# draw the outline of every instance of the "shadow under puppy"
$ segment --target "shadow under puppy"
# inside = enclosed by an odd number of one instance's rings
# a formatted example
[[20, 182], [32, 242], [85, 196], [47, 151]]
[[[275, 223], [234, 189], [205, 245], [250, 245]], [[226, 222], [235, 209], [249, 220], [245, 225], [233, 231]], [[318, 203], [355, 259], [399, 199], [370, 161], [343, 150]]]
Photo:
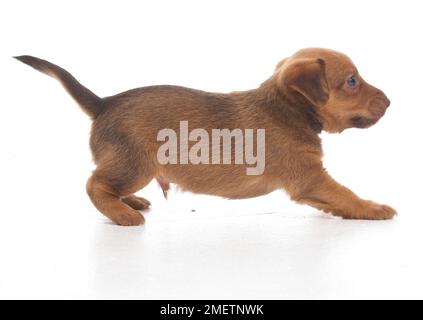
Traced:
[[[365, 82], [350, 59], [342, 53], [326, 49], [307, 48], [278, 63], [273, 75], [256, 89], [226, 94], [212, 93], [176, 86], [154, 86], [135, 89], [110, 97], [100, 98], [78, 82], [70, 73], [52, 63], [30, 56], [21, 56], [15, 58], [57, 79], [90, 117], [93, 121], [90, 144], [94, 160], [97, 166], [87, 183], [87, 192], [97, 209], [117, 224], [128, 226], [143, 224], [145, 219], [139, 211], [148, 208], [150, 204], [148, 200], [133, 195], [156, 177], [165, 194], [171, 181], [187, 191], [231, 198], [246, 198], [259, 196], [283, 188], [292, 199], [340, 217], [354, 219], [390, 219], [396, 214], [395, 210], [388, 206], [361, 199], [351, 191], [331, 178], [323, 166], [320, 131], [339, 132], [351, 127], [366, 128], [376, 123], [384, 114], [390, 103], [383, 92]], [[210, 133], [215, 128], [265, 129], [265, 167], [262, 175], [246, 175], [246, 164], [160, 164], [156, 154], [162, 143], [156, 138], [160, 129], [169, 128], [178, 132], [182, 120], [188, 121], [191, 128], [202, 128]]]

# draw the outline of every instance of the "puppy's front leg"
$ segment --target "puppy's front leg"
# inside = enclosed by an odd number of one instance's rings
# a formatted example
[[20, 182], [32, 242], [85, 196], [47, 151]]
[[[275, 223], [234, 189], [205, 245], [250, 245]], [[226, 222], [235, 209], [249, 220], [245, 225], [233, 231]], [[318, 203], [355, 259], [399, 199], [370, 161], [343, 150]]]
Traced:
[[347, 219], [357, 219], [378, 220], [391, 219], [396, 215], [396, 211], [392, 208], [386, 205], [381, 205], [371, 201], [361, 199], [350, 190], [337, 182], [329, 176], [325, 169], [321, 168], [318, 172], [298, 182], [294, 188], [288, 191], [291, 195], [292, 199], [300, 203], [307, 204], [316, 208]]

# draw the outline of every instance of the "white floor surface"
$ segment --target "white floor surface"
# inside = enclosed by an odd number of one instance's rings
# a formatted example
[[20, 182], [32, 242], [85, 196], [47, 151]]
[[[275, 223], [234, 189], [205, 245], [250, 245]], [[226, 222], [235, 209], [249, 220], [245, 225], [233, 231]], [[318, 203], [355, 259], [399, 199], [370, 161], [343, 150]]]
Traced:
[[[423, 298], [422, 221], [399, 216], [396, 220], [385, 222], [345, 221], [329, 217], [310, 208], [295, 205], [278, 192], [255, 200], [233, 201], [173, 192], [168, 202], [161, 198], [158, 187], [152, 183], [143, 194], [151, 194], [150, 199], [157, 204], [146, 215], [146, 226], [131, 228], [117, 227], [98, 214], [80, 189], [81, 204], [63, 203], [63, 197], [39, 199], [35, 194], [8, 200], [16, 202], [16, 212], [11, 208], [8, 215], [3, 214], [0, 229], [1, 262], [0, 267], [0, 298], [66, 298], [213, 299], [350, 298]], [[37, 213], [31, 210], [31, 205], [46, 209]], [[268, 210], [256, 210], [259, 205], [267, 206]], [[212, 209], [219, 206], [219, 211]]]

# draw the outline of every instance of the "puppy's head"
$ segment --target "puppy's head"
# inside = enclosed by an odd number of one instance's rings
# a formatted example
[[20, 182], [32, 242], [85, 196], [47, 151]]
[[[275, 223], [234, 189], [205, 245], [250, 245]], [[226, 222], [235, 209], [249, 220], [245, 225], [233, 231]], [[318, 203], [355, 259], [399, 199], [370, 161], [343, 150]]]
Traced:
[[322, 119], [324, 130], [328, 132], [341, 132], [348, 128], [366, 128], [376, 123], [384, 114], [390, 103], [385, 94], [380, 90], [365, 82], [350, 59], [346, 55], [332, 50], [316, 48], [308, 48], [300, 51], [279, 63], [276, 68], [275, 72], [280, 90], [291, 99], [306, 99], [312, 104]]

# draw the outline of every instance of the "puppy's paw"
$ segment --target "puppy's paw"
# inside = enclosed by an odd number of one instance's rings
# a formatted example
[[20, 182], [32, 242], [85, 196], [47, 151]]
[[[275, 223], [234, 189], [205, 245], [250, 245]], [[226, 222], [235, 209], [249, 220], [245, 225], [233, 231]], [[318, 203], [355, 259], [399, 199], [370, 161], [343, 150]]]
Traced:
[[121, 199], [123, 202], [128, 205], [132, 208], [136, 210], [144, 210], [148, 209], [151, 205], [151, 204], [148, 200], [144, 198], [132, 195]]
[[366, 216], [364, 217], [365, 219], [374, 220], [386, 220], [391, 219], [397, 214], [396, 210], [391, 207], [387, 205], [382, 205], [369, 201], [370, 204], [366, 212]]
[[388, 220], [393, 218], [397, 214], [396, 210], [387, 205], [383, 205], [370, 201], [364, 201], [361, 205], [356, 208], [353, 213], [343, 217], [349, 219], [377, 220]]
[[141, 225], [145, 223], [145, 220], [142, 214], [141, 214], [137, 211], [133, 210], [129, 210], [120, 213], [114, 216], [113, 215], [112, 221], [117, 224], [123, 226], [136, 226]]

